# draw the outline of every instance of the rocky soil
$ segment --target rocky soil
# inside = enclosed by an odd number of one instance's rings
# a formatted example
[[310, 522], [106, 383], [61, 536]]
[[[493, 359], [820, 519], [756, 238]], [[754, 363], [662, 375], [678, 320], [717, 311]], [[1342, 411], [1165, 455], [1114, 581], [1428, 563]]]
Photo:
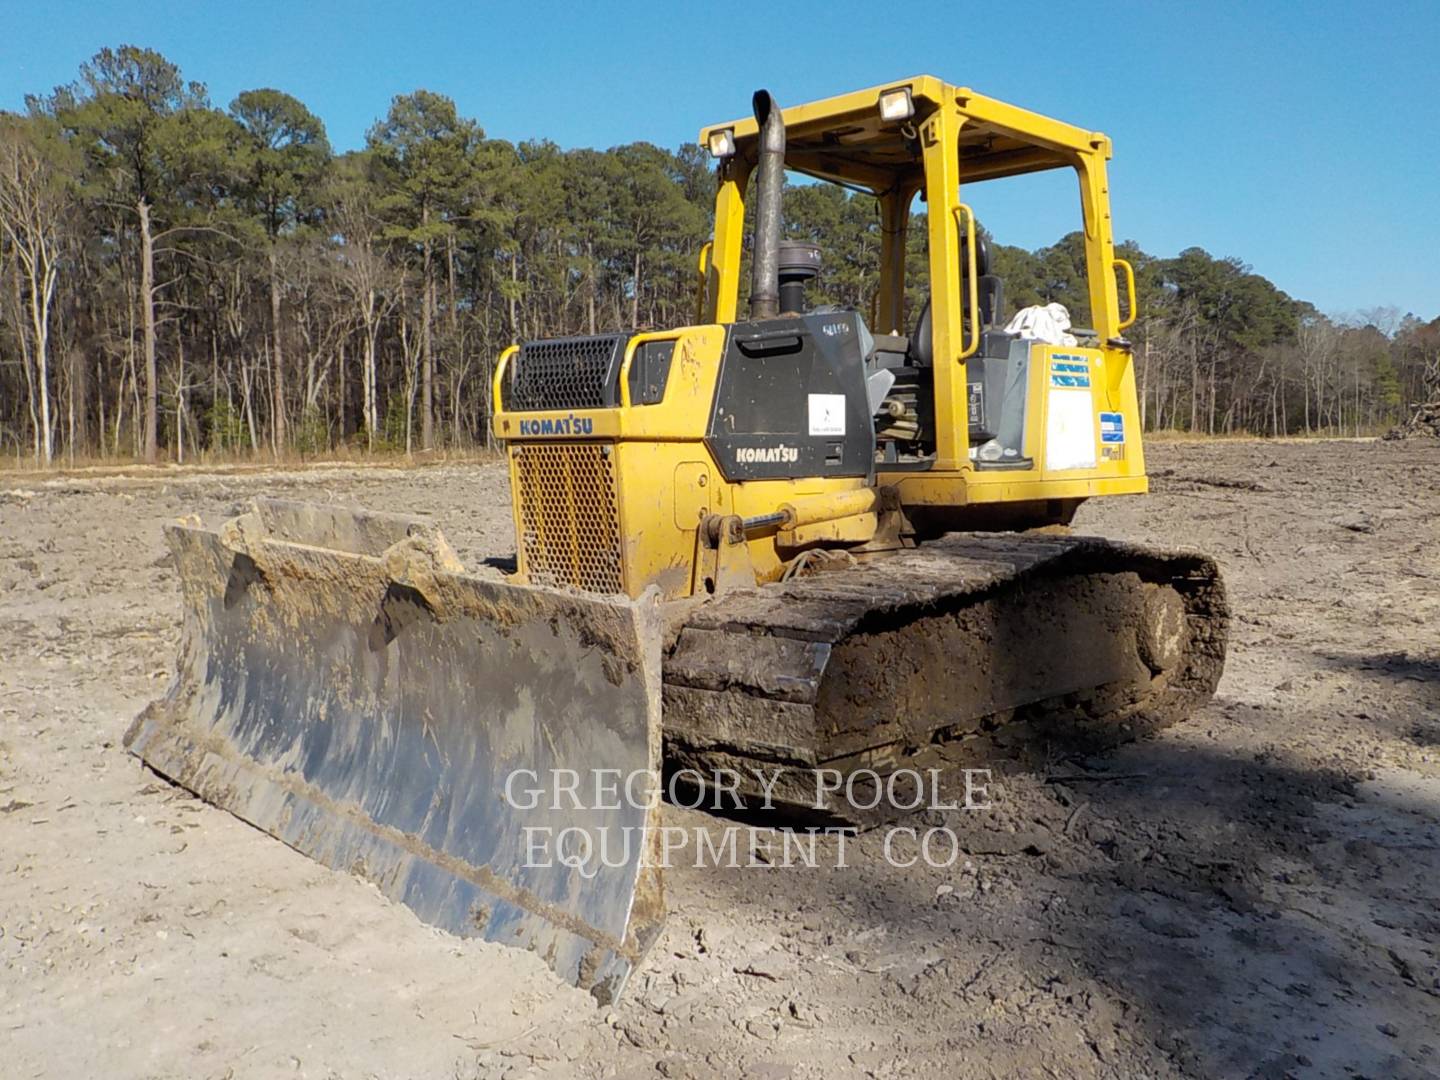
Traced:
[[[619, 1005], [604, 1009], [557, 981], [536, 957], [434, 932], [356, 878], [327, 870], [147, 773], [118, 746], [133, 715], [166, 685], [180, 606], [160, 525], [190, 512], [214, 523], [256, 493], [339, 501], [433, 516], [470, 566], [513, 551], [504, 474], [496, 465], [315, 468], [303, 471], [141, 471], [119, 476], [0, 477], [0, 1074], [16, 1077], [863, 1077], [1037, 1076], [1440, 1077], [1440, 443], [1389, 442], [1159, 444], [1149, 449], [1154, 494], [1082, 507], [1078, 531], [1208, 551], [1222, 562], [1235, 612], [1229, 665], [1215, 701], [1184, 724], [1111, 754], [997, 776], [988, 811], [932, 811], [909, 822], [919, 830], [949, 827], [961, 840], [952, 866], [926, 866], [909, 836], [873, 832], [848, 843], [842, 868], [832, 840], [814, 866], [677, 867], [668, 874], [669, 922]], [[668, 806], [667, 822], [715, 832], [729, 822]]]

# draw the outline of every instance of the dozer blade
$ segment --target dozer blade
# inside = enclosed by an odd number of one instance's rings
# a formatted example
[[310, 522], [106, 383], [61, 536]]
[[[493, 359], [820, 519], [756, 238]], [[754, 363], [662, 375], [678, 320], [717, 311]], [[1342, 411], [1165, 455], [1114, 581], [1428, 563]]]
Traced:
[[[356, 872], [438, 928], [535, 950], [562, 976], [608, 1002], [657, 931], [664, 911], [658, 870], [645, 857], [660, 742], [660, 635], [658, 611], [649, 602], [583, 596], [468, 576], [437, 530], [414, 518], [262, 500], [216, 532], [183, 523], [167, 530], [183, 590], [184, 621], [176, 676], [165, 697], [145, 709], [126, 735], [126, 745], [156, 771], [330, 867]], [[633, 796], [594, 799], [587, 779], [603, 769]]]

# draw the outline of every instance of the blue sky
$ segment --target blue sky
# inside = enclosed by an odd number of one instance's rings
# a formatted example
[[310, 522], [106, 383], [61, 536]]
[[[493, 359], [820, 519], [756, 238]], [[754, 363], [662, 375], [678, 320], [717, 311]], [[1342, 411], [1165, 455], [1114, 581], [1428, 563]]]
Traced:
[[[547, 137], [568, 148], [646, 140], [669, 146], [694, 138], [700, 125], [742, 114], [759, 85], [789, 104], [924, 72], [1111, 135], [1117, 152], [1110, 171], [1117, 233], [1162, 256], [1196, 244], [1215, 254], [1239, 256], [1282, 288], [1334, 314], [1390, 304], [1432, 319], [1440, 306], [1440, 2], [1139, 4], [806, 3], [715, 5], [639, 0], [620, 6], [528, 0], [510, 3], [228, 0], [96, 2], [0, 0], [0, 108], [20, 108], [24, 96], [73, 79], [80, 64], [102, 46], [132, 43], [159, 49], [224, 105], [240, 90], [271, 85], [297, 95], [325, 120], [336, 148], [356, 147], [393, 95], [422, 87], [448, 94], [493, 137]], [[1050, 175], [975, 189], [980, 219], [1003, 241], [1033, 247], [1051, 242], [1079, 220], [1073, 181]], [[752, 21], [763, 11], [772, 24], [762, 32]]]

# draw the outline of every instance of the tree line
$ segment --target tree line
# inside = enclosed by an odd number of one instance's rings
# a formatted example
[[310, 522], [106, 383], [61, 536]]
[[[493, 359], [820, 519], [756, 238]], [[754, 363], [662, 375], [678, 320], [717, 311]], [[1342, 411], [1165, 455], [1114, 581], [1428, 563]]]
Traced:
[[[96, 53], [73, 83], [27, 99], [24, 112], [0, 112], [0, 453], [39, 461], [100, 456], [185, 460], [204, 454], [317, 454], [336, 448], [421, 450], [482, 445], [489, 439], [490, 372], [501, 348], [524, 338], [687, 324], [694, 319], [697, 257], [710, 232], [714, 181], [709, 158], [693, 143], [671, 151], [640, 142], [603, 151], [491, 139], [447, 97], [422, 90], [396, 97], [357, 151], [333, 153], [322, 122], [299, 99], [275, 89], [246, 90], [223, 108], [155, 51], [125, 45]], [[1435, 395], [1440, 377], [1440, 327], [1388, 309], [1337, 321], [1288, 296], [1236, 259], [1215, 259], [1196, 247], [1162, 260], [1127, 244], [1120, 250], [1136, 267], [1142, 315], [1131, 331], [1148, 427], [1212, 432], [1353, 433], [1394, 422], [1408, 402]], [[868, 310], [877, 282], [880, 230], [874, 199], [829, 185], [787, 188], [786, 230], [823, 242], [826, 269], [814, 298]], [[993, 244], [1009, 308], [1059, 300], [1081, 326], [1088, 317], [1080, 236], [1072, 234], [1039, 251]], [[917, 311], [927, 284], [921, 239], [910, 251], [910, 311]]]

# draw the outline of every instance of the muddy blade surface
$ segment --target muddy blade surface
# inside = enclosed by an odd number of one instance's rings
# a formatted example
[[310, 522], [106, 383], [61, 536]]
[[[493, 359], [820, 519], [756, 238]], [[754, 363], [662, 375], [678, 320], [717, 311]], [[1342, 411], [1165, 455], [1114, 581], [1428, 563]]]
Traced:
[[[659, 636], [652, 609], [627, 601], [599, 600], [467, 576], [439, 536], [412, 519], [265, 502], [218, 532], [176, 525], [167, 534], [184, 591], [184, 623], [177, 674], [166, 696], [146, 708], [125, 741], [151, 768], [328, 866], [357, 873], [437, 927], [536, 951], [563, 977], [609, 1000], [657, 929], [664, 908], [657, 871], [642, 865], [648, 810], [608, 797], [615, 809], [577, 808], [550, 795], [557, 770], [572, 770], [584, 779], [603, 767], [622, 777], [659, 766]], [[570, 827], [607, 842], [606, 858], [576, 870], [554, 861], [555, 837]]]

